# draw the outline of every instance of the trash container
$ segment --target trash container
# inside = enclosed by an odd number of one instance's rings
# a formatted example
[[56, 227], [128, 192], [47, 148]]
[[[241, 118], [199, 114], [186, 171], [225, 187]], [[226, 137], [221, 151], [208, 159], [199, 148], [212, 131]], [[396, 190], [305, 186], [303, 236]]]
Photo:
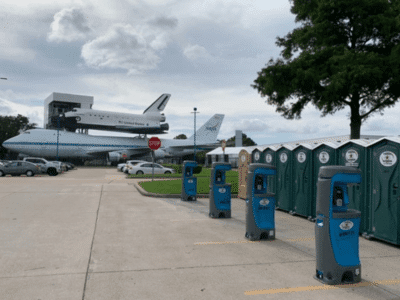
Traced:
[[400, 245], [400, 192], [399, 188], [400, 184], [400, 170], [399, 166], [400, 144], [400, 139], [397, 137], [385, 137], [373, 142], [367, 146], [368, 152], [368, 158], [370, 165], [369, 171], [370, 175], [368, 194], [370, 195], [370, 218], [371, 236], [375, 238], [383, 240], [396, 245]]
[[322, 282], [330, 285], [348, 283], [356, 283], [361, 281], [361, 267], [359, 257], [359, 230], [361, 215], [360, 211], [349, 209], [349, 201], [347, 184], [359, 184], [361, 181], [361, 171], [355, 167], [337, 166], [327, 166], [320, 168], [318, 176], [316, 212], [317, 214], [315, 228], [316, 252], [316, 273], [315, 278]]
[[231, 170], [231, 165], [228, 163], [213, 163], [212, 165], [210, 183], [210, 191], [209, 214], [210, 218], [231, 218], [231, 184], [226, 182], [226, 171]]
[[293, 192], [293, 214], [297, 214], [303, 216], [308, 217], [309, 220], [313, 220], [313, 207], [312, 202], [314, 190], [317, 188], [313, 184], [313, 169], [312, 150], [315, 146], [303, 143], [297, 146], [293, 150], [293, 175], [292, 186], [291, 188]]
[[369, 195], [366, 190], [369, 176], [367, 170], [367, 161], [366, 157], [367, 151], [366, 146], [372, 141], [362, 140], [349, 140], [341, 144], [337, 149], [337, 165], [346, 166], [352, 166], [361, 170], [361, 177], [363, 178], [362, 182], [358, 185], [349, 186], [348, 190], [349, 202], [349, 208], [357, 210], [361, 212], [360, 234], [361, 234], [365, 237], [369, 237], [371, 230], [369, 226], [370, 217], [369, 206]]
[[196, 201], [197, 191], [197, 178], [193, 176], [194, 172], [194, 168], [197, 167], [197, 162], [193, 161], [184, 161], [183, 163], [182, 176], [182, 195], [181, 197], [182, 201]]
[[291, 187], [293, 178], [292, 169], [293, 165], [292, 156], [292, 151], [294, 147], [290, 145], [283, 145], [276, 153], [276, 169], [277, 173], [276, 194], [275, 196], [276, 200], [276, 207], [283, 210], [290, 212], [293, 210], [292, 191]]
[[276, 168], [271, 165], [258, 163], [260, 164], [250, 164], [249, 168], [246, 203], [246, 232], [245, 237], [251, 240], [270, 239], [275, 239], [275, 204], [274, 193], [267, 193], [267, 176], [276, 175]]

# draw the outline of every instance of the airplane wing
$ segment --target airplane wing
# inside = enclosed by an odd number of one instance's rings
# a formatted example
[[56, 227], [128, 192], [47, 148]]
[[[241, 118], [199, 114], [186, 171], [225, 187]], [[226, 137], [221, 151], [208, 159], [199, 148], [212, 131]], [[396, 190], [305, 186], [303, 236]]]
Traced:
[[94, 151], [96, 150], [91, 151], [87, 151], [88, 154], [95, 155], [105, 155], [109, 153], [110, 152], [123, 152], [128, 153], [131, 155], [141, 155], [149, 153], [152, 150], [149, 148], [141, 148], [139, 149], [115, 149], [104, 151]]
[[[210, 149], [214, 149], [218, 147], [221, 147], [221, 143], [219, 141], [218, 143], [214, 143], [206, 144], [196, 145], [196, 149], [203, 149], [205, 150]], [[194, 144], [190, 145], [183, 145], [169, 146], [169, 148], [180, 150], [178, 149], [192, 149], [194, 148]]]

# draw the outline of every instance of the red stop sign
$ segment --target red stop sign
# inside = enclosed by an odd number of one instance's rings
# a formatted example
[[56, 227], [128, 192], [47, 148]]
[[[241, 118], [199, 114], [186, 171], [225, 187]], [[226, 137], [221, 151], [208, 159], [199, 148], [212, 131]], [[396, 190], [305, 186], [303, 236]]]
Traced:
[[153, 137], [148, 140], [148, 145], [150, 149], [155, 150], [156, 150], [161, 147], [161, 140], [157, 137]]

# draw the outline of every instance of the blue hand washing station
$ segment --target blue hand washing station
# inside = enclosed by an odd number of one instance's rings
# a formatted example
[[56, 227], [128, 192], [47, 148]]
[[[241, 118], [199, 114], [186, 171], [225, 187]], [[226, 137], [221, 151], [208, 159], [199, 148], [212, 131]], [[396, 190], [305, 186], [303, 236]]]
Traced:
[[182, 176], [182, 193], [181, 197], [182, 201], [196, 201], [197, 191], [197, 178], [193, 176], [194, 172], [194, 168], [197, 167], [197, 162], [193, 161], [184, 161], [183, 163]]
[[231, 218], [231, 184], [226, 183], [226, 174], [225, 172], [232, 169], [231, 165], [228, 163], [223, 163], [213, 162], [211, 172], [210, 191], [209, 214], [211, 218]]
[[359, 257], [359, 234], [361, 218], [361, 212], [348, 208], [349, 200], [347, 186], [349, 184], [357, 184], [361, 183], [361, 170], [353, 167], [343, 166], [324, 166], [319, 169], [317, 188], [315, 237], [316, 243], [316, 272], [315, 279], [327, 284], [332, 285], [350, 283], [356, 283], [361, 281], [361, 267]]
[[276, 168], [272, 165], [260, 163], [255, 163], [249, 165], [246, 201], [246, 232], [245, 237], [251, 240], [270, 239], [275, 239], [275, 200], [274, 193], [267, 193], [268, 187], [268, 176], [276, 175]]

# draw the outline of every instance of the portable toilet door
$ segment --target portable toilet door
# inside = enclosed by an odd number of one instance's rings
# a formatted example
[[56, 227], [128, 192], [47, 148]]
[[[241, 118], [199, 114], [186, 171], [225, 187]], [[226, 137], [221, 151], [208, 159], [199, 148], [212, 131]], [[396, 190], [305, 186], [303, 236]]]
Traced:
[[[276, 167], [276, 151], [282, 146], [267, 146], [267, 148], [262, 152], [262, 156], [263, 160], [261, 161], [262, 163], [271, 164], [271, 165]], [[276, 194], [276, 185], [277, 179], [276, 181], [276, 176], [268, 176], [267, 181], [268, 179], [267, 186], [268, 190], [267, 191], [268, 193], [272, 193]]]
[[336, 164], [336, 149], [338, 148], [339, 144], [331, 142], [325, 142], [315, 146], [313, 150], [313, 183], [314, 188], [312, 200], [312, 218], [316, 218], [316, 185], [317, 185], [319, 169], [323, 166], [334, 165]]
[[313, 184], [313, 169], [312, 150], [315, 146], [310, 145], [305, 143], [297, 146], [293, 149], [293, 178], [292, 182], [293, 200], [293, 213], [307, 217], [311, 220], [313, 218], [312, 207], [312, 199], [314, 191], [316, 188]]
[[261, 163], [261, 151], [257, 149], [254, 149], [252, 152], [252, 163]]
[[292, 173], [292, 168], [293, 164], [292, 159], [292, 151], [294, 147], [289, 145], [283, 145], [276, 153], [276, 167], [277, 173], [276, 196], [275, 194], [276, 202], [276, 207], [283, 210], [291, 212], [293, 209], [291, 182], [293, 180]]
[[242, 199], [246, 199], [247, 195], [247, 177], [249, 169], [249, 166], [251, 162], [251, 154], [249, 153], [244, 149], [239, 152], [239, 156], [238, 179], [238, 197]]
[[370, 195], [370, 224], [373, 238], [374, 237], [400, 246], [400, 192], [399, 188], [400, 182], [399, 157], [400, 153], [400, 139], [396, 137], [385, 137], [373, 142], [367, 146], [368, 152], [370, 179], [370, 185], [368, 191]]
[[360, 233], [366, 236], [372, 232], [369, 226], [370, 221], [369, 202], [368, 198], [370, 194], [366, 192], [368, 181], [367, 162], [367, 158], [366, 158], [368, 142], [361, 140], [349, 140], [340, 145], [337, 149], [337, 165], [346, 166], [352, 166], [361, 170], [361, 184], [354, 185], [348, 187], [349, 204], [349, 208], [357, 210], [361, 212], [361, 216]]

